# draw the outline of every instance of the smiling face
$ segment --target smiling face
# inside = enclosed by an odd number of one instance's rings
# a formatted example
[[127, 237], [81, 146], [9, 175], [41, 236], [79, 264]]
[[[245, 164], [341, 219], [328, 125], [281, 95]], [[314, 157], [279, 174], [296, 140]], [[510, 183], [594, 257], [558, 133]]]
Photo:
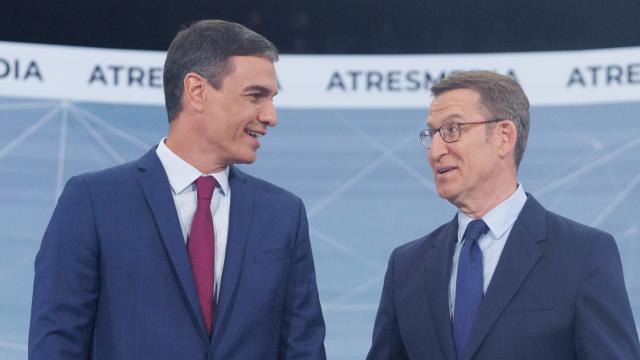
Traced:
[[277, 84], [274, 65], [272, 61], [261, 57], [251, 56], [235, 56], [230, 59], [233, 69], [223, 80], [220, 89], [216, 89], [207, 82], [204, 83], [202, 112], [197, 121], [196, 134], [205, 150], [218, 160], [219, 165], [226, 166], [237, 163], [253, 163], [256, 159], [256, 152], [260, 145], [259, 138], [266, 135], [267, 128], [277, 125], [277, 117], [272, 98], [277, 94]]
[[[489, 203], [498, 188], [502, 185], [504, 176], [498, 136], [495, 134], [497, 127], [493, 126], [488, 130], [484, 124], [462, 126], [460, 139], [456, 142], [450, 143], [445, 143], [439, 133], [434, 134], [432, 145], [428, 153], [429, 162], [432, 167], [435, 185], [439, 196], [449, 201], [462, 210], [469, 208], [475, 208], [477, 204]], [[480, 103], [480, 97], [477, 92], [466, 89], [457, 89], [443, 93], [435, 98], [430, 107], [428, 121], [428, 128], [437, 129], [447, 123], [454, 122], [463, 123], [491, 120], [490, 116]]]

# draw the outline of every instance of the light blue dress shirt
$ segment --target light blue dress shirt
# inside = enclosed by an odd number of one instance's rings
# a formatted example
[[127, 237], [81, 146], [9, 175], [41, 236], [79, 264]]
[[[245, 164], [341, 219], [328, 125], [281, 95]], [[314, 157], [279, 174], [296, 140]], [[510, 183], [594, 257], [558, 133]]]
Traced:
[[[490, 230], [477, 241], [483, 255], [483, 291], [486, 292], [496, 268], [506, 242], [511, 230], [527, 199], [526, 195], [521, 184], [518, 184], [516, 191], [510, 196], [482, 217]], [[454, 308], [456, 292], [456, 285], [458, 261], [462, 244], [462, 237], [468, 225], [473, 219], [459, 211], [458, 214], [458, 226], [457, 241], [453, 258], [449, 289], [449, 305], [450, 315], [453, 320], [454, 314]]]

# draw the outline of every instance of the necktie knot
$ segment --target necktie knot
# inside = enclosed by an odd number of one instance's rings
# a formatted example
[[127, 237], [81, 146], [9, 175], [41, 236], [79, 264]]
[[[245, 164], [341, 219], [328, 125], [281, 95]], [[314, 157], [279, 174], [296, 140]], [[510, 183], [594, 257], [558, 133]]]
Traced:
[[196, 187], [198, 200], [206, 200], [210, 201], [212, 198], [214, 190], [217, 184], [215, 178], [211, 176], [201, 176], [195, 180], [195, 184], [196, 182]]
[[477, 219], [470, 222], [467, 227], [464, 234], [463, 239], [467, 239], [465, 240], [475, 242], [489, 230], [485, 222], [481, 219]]

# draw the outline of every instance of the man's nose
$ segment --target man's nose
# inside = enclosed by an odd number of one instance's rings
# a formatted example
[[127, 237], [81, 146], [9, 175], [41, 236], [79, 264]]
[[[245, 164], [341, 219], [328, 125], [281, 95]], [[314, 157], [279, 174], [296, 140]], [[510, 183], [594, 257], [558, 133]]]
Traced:
[[268, 126], [272, 126], [272, 127], [277, 125], [277, 113], [274, 105], [272, 101], [268, 101], [263, 108], [259, 114], [259, 121], [264, 124]]
[[439, 132], [436, 132], [433, 136], [431, 140], [431, 145], [428, 150], [428, 154], [429, 158], [433, 161], [437, 161], [440, 157], [448, 152], [448, 144], [444, 140]]

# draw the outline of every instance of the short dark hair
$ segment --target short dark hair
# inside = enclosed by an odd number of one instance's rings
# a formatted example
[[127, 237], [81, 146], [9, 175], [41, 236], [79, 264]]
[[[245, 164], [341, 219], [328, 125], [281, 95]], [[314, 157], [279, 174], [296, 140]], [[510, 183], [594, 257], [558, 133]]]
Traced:
[[217, 89], [221, 88], [224, 77], [234, 69], [230, 58], [234, 56], [259, 56], [275, 62], [278, 60], [278, 50], [269, 40], [240, 24], [219, 20], [203, 20], [194, 23], [179, 31], [169, 47], [164, 65], [163, 78], [165, 101], [169, 122], [173, 121], [182, 109], [183, 82], [185, 77], [190, 71], [205, 77], [212, 86]]
[[454, 73], [433, 85], [431, 91], [434, 97], [456, 89], [468, 89], [479, 93], [481, 105], [492, 114], [488, 114], [495, 119], [512, 119], [517, 131], [515, 150], [515, 164], [517, 169], [525, 153], [530, 124], [529, 101], [521, 86], [513, 79], [507, 76], [488, 71], [463, 71]]

